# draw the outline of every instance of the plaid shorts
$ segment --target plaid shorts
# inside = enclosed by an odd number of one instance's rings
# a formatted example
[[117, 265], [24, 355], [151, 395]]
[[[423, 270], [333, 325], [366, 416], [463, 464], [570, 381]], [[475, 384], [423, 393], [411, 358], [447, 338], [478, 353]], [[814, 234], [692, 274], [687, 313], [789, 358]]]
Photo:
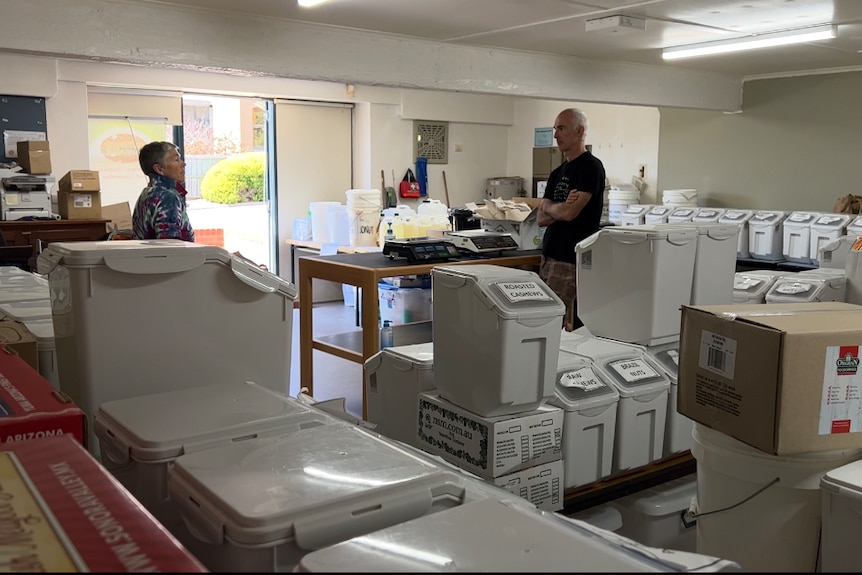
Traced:
[[576, 298], [577, 294], [576, 283], [576, 264], [553, 259], [542, 256], [539, 271], [539, 276], [563, 302], [567, 308], [563, 321], [563, 327], [568, 331], [574, 331], [576, 320]]

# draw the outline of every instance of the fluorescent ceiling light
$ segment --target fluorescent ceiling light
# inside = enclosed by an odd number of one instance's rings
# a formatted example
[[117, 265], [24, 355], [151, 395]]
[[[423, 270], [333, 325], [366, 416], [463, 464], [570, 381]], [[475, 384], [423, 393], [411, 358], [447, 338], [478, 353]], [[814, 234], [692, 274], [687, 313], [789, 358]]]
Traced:
[[668, 60], [699, 56], [718, 54], [786, 45], [834, 38], [836, 34], [836, 27], [832, 25], [826, 25], [798, 30], [754, 35], [740, 38], [695, 44], [665, 49], [662, 54], [663, 60]]
[[327, 0], [298, 0], [298, 5], [302, 7], [312, 7], [322, 3], [326, 1]]

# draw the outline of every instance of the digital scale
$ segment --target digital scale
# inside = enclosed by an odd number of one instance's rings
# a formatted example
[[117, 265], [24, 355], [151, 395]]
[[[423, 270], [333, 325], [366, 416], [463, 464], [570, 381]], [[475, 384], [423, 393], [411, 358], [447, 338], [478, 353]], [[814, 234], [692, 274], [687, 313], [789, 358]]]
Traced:
[[495, 232], [483, 230], [462, 230], [456, 231], [446, 232], [445, 237], [455, 245], [459, 249], [475, 253], [492, 253], [507, 250], [518, 249], [518, 244], [511, 234], [502, 232]]
[[418, 238], [385, 240], [382, 254], [392, 259], [398, 257], [407, 259], [411, 263], [419, 263], [439, 261], [447, 261], [461, 255], [457, 248], [449, 241], [439, 238]]

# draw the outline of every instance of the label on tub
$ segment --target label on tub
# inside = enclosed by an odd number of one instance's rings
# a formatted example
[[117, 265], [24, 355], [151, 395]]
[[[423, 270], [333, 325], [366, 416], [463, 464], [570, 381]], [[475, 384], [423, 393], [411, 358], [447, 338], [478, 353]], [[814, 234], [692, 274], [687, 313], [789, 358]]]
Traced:
[[611, 362], [608, 366], [616, 372], [626, 383], [633, 384], [661, 377], [659, 373], [641, 359], [633, 358]]
[[559, 380], [561, 386], [580, 389], [584, 391], [592, 391], [603, 387], [606, 385], [598, 379], [590, 367], [584, 367], [579, 369], [565, 372], [560, 375]]
[[503, 282], [496, 284], [506, 298], [512, 303], [528, 301], [553, 301], [553, 298], [541, 287], [535, 282]]
[[860, 358], [859, 354], [860, 346], [851, 345], [847, 346], [830, 346], [826, 347], [822, 399], [820, 409], [819, 435], [859, 432], [862, 418], [862, 376], [859, 369]]

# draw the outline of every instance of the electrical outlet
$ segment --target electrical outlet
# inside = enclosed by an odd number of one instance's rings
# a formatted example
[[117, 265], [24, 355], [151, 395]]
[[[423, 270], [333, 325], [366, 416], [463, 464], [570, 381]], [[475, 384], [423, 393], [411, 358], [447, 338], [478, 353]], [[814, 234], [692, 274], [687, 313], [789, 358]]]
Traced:
[[463, 152], [463, 148], [462, 144], [455, 144], [454, 147], [454, 151], [457, 152]]
[[644, 178], [646, 178], [646, 164], [640, 164], [639, 166], [638, 173], [639, 177]]

